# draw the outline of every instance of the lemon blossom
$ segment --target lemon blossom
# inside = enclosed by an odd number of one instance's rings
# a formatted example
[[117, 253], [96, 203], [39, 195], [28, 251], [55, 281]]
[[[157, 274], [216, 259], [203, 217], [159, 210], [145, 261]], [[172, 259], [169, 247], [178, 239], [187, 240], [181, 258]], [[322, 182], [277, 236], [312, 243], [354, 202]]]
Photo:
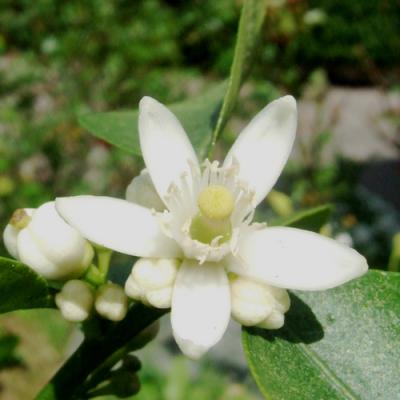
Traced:
[[[139, 198], [149, 197], [153, 186], [164, 205], [164, 211], [147, 208], [129, 201], [106, 197], [82, 196], [57, 199], [56, 206], [60, 215], [90, 241], [117, 251], [143, 258], [134, 268], [126, 284], [126, 291], [129, 296], [159, 307], [171, 307], [171, 318], [173, 334], [181, 350], [190, 357], [197, 358], [219, 341], [227, 327], [231, 315], [243, 324], [274, 328], [282, 326], [284, 312], [289, 308], [289, 298], [285, 289], [318, 290], [331, 288], [364, 274], [368, 268], [365, 258], [352, 249], [315, 233], [288, 227], [270, 227], [252, 222], [255, 208], [266, 196], [277, 180], [290, 154], [295, 136], [297, 121], [296, 103], [293, 97], [285, 96], [271, 103], [258, 113], [241, 133], [222, 163], [206, 161], [200, 165], [194, 150], [180, 122], [167, 108], [152, 98], [144, 97], [140, 103], [139, 124], [140, 144], [147, 171], [141, 178], [140, 186], [148, 192]], [[138, 192], [130, 188], [128, 199], [136, 201]]]

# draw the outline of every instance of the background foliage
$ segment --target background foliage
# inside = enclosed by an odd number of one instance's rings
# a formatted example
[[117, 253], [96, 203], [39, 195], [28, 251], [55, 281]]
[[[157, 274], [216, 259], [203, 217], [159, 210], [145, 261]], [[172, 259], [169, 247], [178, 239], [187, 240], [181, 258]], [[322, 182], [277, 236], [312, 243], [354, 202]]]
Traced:
[[[19, 207], [36, 206], [59, 195], [85, 192], [122, 196], [127, 183], [142, 168], [140, 160], [91, 137], [78, 124], [77, 119], [91, 111], [132, 110], [144, 94], [151, 95], [166, 103], [178, 102], [206, 91], [228, 76], [233, 55], [236, 30], [242, 2], [226, 0], [197, 0], [190, 2], [178, 0], [113, 1], [3, 0], [0, 12], [0, 227], [4, 226], [13, 210]], [[378, 84], [385, 89], [396, 87], [399, 81], [400, 44], [399, 3], [394, 0], [358, 0], [354, 2], [339, 2], [331, 0], [273, 0], [268, 14], [251, 79], [242, 91], [240, 106], [236, 108], [235, 119], [227, 126], [215, 156], [225, 153], [242, 124], [262, 106], [282, 92], [289, 91], [299, 96], [318, 81], [318, 71], [332, 83], [352, 85]], [[362, 166], [343, 160], [335, 160], [326, 166], [318, 162], [318, 156], [329, 140], [329, 132], [318, 132], [312, 163], [292, 163], [279, 183], [279, 188], [290, 197], [276, 202], [272, 197], [261, 212], [270, 219], [285, 216], [287, 211], [329, 203], [336, 205], [328, 228], [330, 235], [349, 231], [356, 248], [368, 257], [370, 265], [386, 269], [392, 245], [391, 240], [394, 232], [399, 229], [399, 213], [384, 200], [366, 191], [358, 184]], [[35, 390], [65, 356], [64, 341], [72, 329], [52, 311], [5, 315], [0, 323], [6, 328], [0, 334], [0, 367], [13, 365], [17, 368], [0, 374], [0, 382], [31, 381]], [[182, 397], [195, 376], [195, 392], [204, 397], [251, 399], [248, 389], [231, 385], [229, 380], [211, 378], [216, 372], [208, 367], [202, 368], [189, 377], [180, 378], [153, 367], [143, 372], [144, 387], [156, 398], [169, 399], [177, 389]], [[26, 331], [32, 331], [33, 338], [49, 353], [31, 359], [27, 355], [30, 342]], [[40, 376], [35, 376], [33, 366], [47, 361], [51, 367]], [[22, 396], [28, 396], [29, 389], [17, 384], [15, 389]], [[167, 392], [161, 392], [156, 382], [166, 381]], [[177, 379], [182, 381], [178, 389], [174, 386]], [[26, 368], [21, 375], [20, 360]], [[21, 337], [20, 346], [14, 333]]]

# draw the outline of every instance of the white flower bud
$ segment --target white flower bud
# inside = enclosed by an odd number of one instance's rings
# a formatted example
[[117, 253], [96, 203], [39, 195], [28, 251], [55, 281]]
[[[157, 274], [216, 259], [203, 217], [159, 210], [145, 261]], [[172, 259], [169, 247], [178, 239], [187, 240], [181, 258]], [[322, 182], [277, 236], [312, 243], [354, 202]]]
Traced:
[[81, 322], [88, 318], [89, 315], [93, 306], [94, 296], [92, 289], [88, 284], [80, 280], [70, 280], [64, 285], [62, 289], [55, 297], [55, 301], [64, 319], [73, 322]]
[[115, 321], [119, 321], [123, 319], [126, 315], [128, 308], [128, 299], [123, 289], [118, 285], [111, 283], [107, 283], [99, 288], [96, 295], [95, 308], [98, 314], [103, 317], [110, 320]]
[[261, 283], [242, 277], [236, 277], [231, 280], [231, 292], [232, 314], [233, 318], [243, 325], [248, 326], [252, 326], [256, 325], [265, 329], [278, 329], [282, 327], [284, 322], [284, 313], [290, 308], [290, 299], [286, 290]]
[[245, 278], [237, 277], [231, 283], [231, 298], [232, 310], [231, 310], [233, 318], [243, 325], [246, 326], [253, 326], [263, 321], [273, 311], [274, 303], [274, 297], [267, 291], [266, 291], [263, 285]]
[[157, 308], [167, 308], [171, 307], [172, 291], [180, 262], [176, 259], [163, 259], [141, 258], [136, 262], [128, 279], [125, 285], [125, 291], [129, 297], [142, 302], [147, 305], [150, 305]]
[[49, 279], [65, 279], [78, 277], [82, 275], [91, 262], [94, 252], [90, 244], [74, 229], [67, 224], [57, 213], [55, 207], [54, 202], [49, 202], [44, 204], [37, 209], [26, 212], [30, 216], [29, 221], [22, 223], [15, 223], [12, 218], [4, 233], [4, 240], [7, 248], [12, 255], [30, 267], [39, 274]]
[[148, 208], [152, 208], [157, 211], [163, 211], [166, 209], [165, 205], [159, 196], [157, 192], [151, 179], [150, 175], [146, 169], [143, 169], [140, 174], [141, 175], [135, 177], [128, 186], [126, 190], [126, 200], [130, 202], [135, 203]]

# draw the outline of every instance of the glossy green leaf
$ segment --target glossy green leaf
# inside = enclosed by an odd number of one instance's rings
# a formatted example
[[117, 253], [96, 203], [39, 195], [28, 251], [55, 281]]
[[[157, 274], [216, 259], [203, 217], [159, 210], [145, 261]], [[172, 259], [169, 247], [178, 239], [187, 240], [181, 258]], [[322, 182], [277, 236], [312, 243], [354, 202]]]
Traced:
[[302, 211], [296, 213], [290, 217], [284, 220], [280, 220], [279, 225], [283, 225], [307, 230], [317, 232], [319, 232], [323, 225], [327, 223], [331, 215], [332, 211], [332, 205], [324, 205]]
[[371, 400], [382, 399], [398, 399], [400, 391], [399, 366], [400, 354], [400, 274], [371, 270], [364, 277], [337, 288], [321, 292], [295, 292], [292, 296], [292, 305], [286, 317], [285, 327], [276, 331], [263, 330], [256, 328], [248, 328], [243, 330], [243, 343], [247, 360], [252, 373], [264, 397], [268, 399], [281, 400], [295, 399], [299, 400], [322, 399], [332, 400], [355, 399]]
[[[226, 87], [226, 83], [221, 83], [204, 94], [189, 100], [168, 106], [175, 114], [181, 122], [200, 158], [204, 158], [203, 157], [211, 139], [211, 134], [216, 121], [217, 115]], [[95, 136], [104, 140], [126, 151], [137, 155], [141, 155], [138, 134], [138, 111], [115, 111], [111, 112], [97, 113], [83, 115], [78, 119], [82, 127], [86, 129]]]
[[253, 63], [255, 51], [257, 47], [259, 37], [266, 13], [267, 0], [245, 0], [243, 5], [236, 42], [234, 57], [231, 67], [227, 90], [224, 97], [223, 103], [213, 135], [213, 137], [210, 148], [212, 148], [223, 129], [235, 105], [239, 92], [241, 86]]
[[52, 306], [52, 301], [51, 290], [47, 283], [47, 281], [38, 275], [32, 270], [23, 264], [15, 260], [0, 257], [0, 313], [8, 312], [20, 309], [43, 308]]

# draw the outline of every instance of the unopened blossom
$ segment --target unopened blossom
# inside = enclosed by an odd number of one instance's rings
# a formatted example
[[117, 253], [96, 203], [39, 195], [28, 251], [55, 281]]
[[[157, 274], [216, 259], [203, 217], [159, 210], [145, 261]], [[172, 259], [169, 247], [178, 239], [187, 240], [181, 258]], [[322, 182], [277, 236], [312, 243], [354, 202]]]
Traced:
[[140, 258], [135, 264], [129, 277], [126, 282], [125, 287], [126, 294], [132, 299], [139, 300], [145, 304], [153, 306], [157, 308], [171, 308], [172, 293], [178, 270], [181, 261], [176, 259], [156, 258]]
[[[367, 261], [356, 251], [315, 233], [288, 227], [270, 227], [252, 222], [256, 206], [265, 198], [277, 180], [290, 154], [295, 136], [297, 121], [296, 103], [293, 97], [285, 96], [266, 106], [239, 135], [222, 164], [206, 160], [201, 165], [180, 122], [167, 108], [152, 98], [146, 97], [140, 101], [139, 126], [140, 144], [147, 171], [157, 193], [166, 208], [162, 212], [123, 200], [106, 197], [82, 196], [57, 199], [57, 209], [66, 221], [80, 231], [83, 236], [95, 243], [123, 253], [141, 257], [126, 284], [126, 291], [133, 297], [155, 306], [171, 307], [171, 318], [173, 334], [181, 350], [190, 357], [197, 359], [220, 340], [226, 329], [231, 315], [241, 323], [276, 329], [283, 324], [283, 315], [289, 306], [289, 299], [285, 289], [320, 290], [335, 287], [361, 275], [367, 271]], [[151, 294], [155, 290], [163, 291], [162, 301], [153, 301]], [[157, 260], [169, 260], [166, 264], [177, 266], [177, 270], [167, 268]]]
[[55, 299], [56, 304], [62, 315], [67, 321], [76, 322], [82, 322], [88, 318], [93, 307], [94, 299], [94, 292], [88, 283], [75, 279], [67, 282], [62, 288], [60, 292], [56, 294]]
[[48, 202], [35, 209], [20, 209], [15, 211], [3, 234], [4, 243], [9, 253], [15, 258], [26, 264], [36, 272], [46, 278], [60, 280], [68, 279], [81, 276], [92, 261], [94, 251], [88, 241], [82, 237], [80, 233], [65, 222], [56, 211], [54, 202]]
[[98, 289], [96, 295], [95, 304], [95, 308], [98, 314], [104, 318], [114, 321], [119, 321], [123, 319], [126, 315], [128, 308], [128, 299], [122, 287], [116, 284], [111, 283], [107, 283]]

